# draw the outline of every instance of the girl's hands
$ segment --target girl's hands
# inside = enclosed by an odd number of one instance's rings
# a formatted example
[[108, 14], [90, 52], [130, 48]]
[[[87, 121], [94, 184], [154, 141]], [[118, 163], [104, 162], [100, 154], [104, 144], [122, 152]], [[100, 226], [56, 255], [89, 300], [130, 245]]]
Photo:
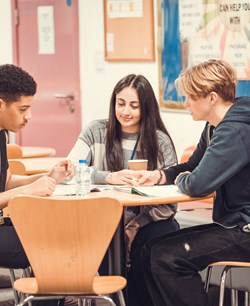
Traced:
[[[133, 185], [138, 186], [149, 186], [156, 185], [159, 181], [160, 177], [160, 173], [159, 170], [150, 171], [142, 170], [140, 171], [135, 171], [134, 175], [136, 179], [135, 180], [133, 183]], [[166, 181], [165, 179], [164, 182], [160, 182], [163, 183], [167, 182]]]
[[135, 175], [135, 171], [125, 169], [120, 171], [114, 172], [109, 172], [106, 178], [106, 182], [109, 184], [114, 185], [133, 185], [136, 180]]
[[[160, 174], [159, 170], [150, 171], [142, 170], [138, 171], [128, 170], [125, 170], [127, 169], [116, 172], [109, 172], [106, 178], [106, 182], [109, 184], [118, 185], [123, 185], [144, 186], [150, 186], [154, 185], [158, 183], [161, 175]], [[162, 184], [166, 182], [166, 179], [163, 178]]]

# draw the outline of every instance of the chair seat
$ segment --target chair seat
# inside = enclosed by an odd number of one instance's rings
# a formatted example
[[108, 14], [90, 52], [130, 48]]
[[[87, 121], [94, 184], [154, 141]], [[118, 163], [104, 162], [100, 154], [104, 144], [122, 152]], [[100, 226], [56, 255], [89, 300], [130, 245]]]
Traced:
[[46, 294], [72, 295], [98, 294], [111, 294], [123, 289], [126, 285], [126, 279], [120, 276], [95, 276], [93, 286], [94, 292], [42, 292], [38, 292], [38, 288], [37, 283], [35, 277], [29, 278], [23, 278], [19, 279], [14, 282], [14, 288], [18, 291], [23, 293], [35, 295], [35, 294], [44, 295]]
[[[218, 262], [215, 262], [208, 265], [207, 270], [205, 282], [205, 286], [204, 287], [206, 292], [208, 292], [209, 288], [212, 271], [213, 267], [218, 266], [224, 266], [220, 278], [220, 287], [219, 302], [219, 306], [223, 306], [224, 304], [224, 297], [226, 282], [227, 277], [228, 273], [231, 269], [232, 268], [241, 268], [250, 267], [250, 262], [230, 261], [222, 261]], [[238, 304], [238, 299], [237, 290], [239, 289], [233, 289], [235, 288], [231, 287], [231, 301], [233, 306], [239, 305]], [[245, 292], [245, 304], [243, 305], [248, 306], [249, 304], [249, 295], [248, 290], [243, 289]], [[232, 279], [231, 281], [231, 286], [232, 284]]]
[[250, 267], [250, 262], [246, 262], [234, 261], [223, 261], [219, 262], [215, 262], [208, 265], [211, 266], [224, 266], [239, 267]]
[[118, 291], [123, 289], [126, 286], [127, 282], [125, 278], [120, 276], [96, 276], [94, 279], [93, 289], [96, 294], [103, 294], [114, 293]]

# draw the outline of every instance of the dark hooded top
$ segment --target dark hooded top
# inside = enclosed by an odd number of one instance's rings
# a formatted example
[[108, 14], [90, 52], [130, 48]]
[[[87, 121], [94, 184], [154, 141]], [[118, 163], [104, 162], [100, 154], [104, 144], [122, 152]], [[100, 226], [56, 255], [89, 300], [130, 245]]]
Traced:
[[185, 171], [191, 171], [191, 174], [183, 174], [179, 176], [177, 184], [181, 191], [191, 196], [204, 196], [216, 191], [213, 210], [213, 221], [223, 226], [230, 227], [240, 226], [246, 231], [250, 231], [250, 97], [239, 97], [235, 102], [215, 129], [207, 123], [203, 131], [196, 150], [187, 162], [179, 165], [168, 168], [165, 172], [167, 178], [168, 184], [171, 184], [179, 173]]

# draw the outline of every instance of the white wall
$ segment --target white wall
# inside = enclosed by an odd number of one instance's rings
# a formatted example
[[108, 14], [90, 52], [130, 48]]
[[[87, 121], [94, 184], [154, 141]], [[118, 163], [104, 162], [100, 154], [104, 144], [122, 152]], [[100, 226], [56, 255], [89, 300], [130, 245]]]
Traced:
[[0, 52], [0, 64], [11, 63], [13, 62], [12, 45], [12, 40], [11, 9], [11, 0], [0, 0]]
[[[127, 74], [132, 73], [143, 74], [151, 83], [154, 89], [156, 95], [158, 98], [158, 83], [157, 40], [157, 31], [155, 31], [156, 62], [151, 62], [139, 63], [133, 62], [129, 63], [125, 62], [104, 62], [104, 32], [103, 9], [103, 0], [79, 0], [80, 59], [81, 90], [82, 110], [82, 125], [85, 126], [89, 121], [107, 117], [111, 92], [118, 80]], [[177, 151], [179, 157], [183, 151], [184, 148], [198, 141], [200, 133], [204, 123], [198, 122], [193, 122], [189, 114], [174, 112], [162, 112], [162, 118], [174, 141]], [[12, 0], [0, 0], [0, 37], [1, 41], [0, 56], [0, 64], [12, 62], [11, 1]], [[156, 0], [155, 0], [155, 29], [157, 29], [157, 17]], [[128, 46], [130, 49], [134, 46]]]

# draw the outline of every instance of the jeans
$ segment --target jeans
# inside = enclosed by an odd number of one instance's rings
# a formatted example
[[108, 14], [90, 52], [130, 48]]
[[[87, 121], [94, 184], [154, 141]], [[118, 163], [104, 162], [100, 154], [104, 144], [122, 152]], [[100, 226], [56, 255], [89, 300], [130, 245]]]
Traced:
[[208, 224], [188, 228], [156, 238], [148, 242], [144, 245], [141, 259], [142, 267], [146, 282], [155, 306], [209, 306], [209, 301], [200, 276], [198, 272], [206, 268], [210, 263], [218, 261], [249, 261], [250, 255], [250, 233], [245, 233], [238, 227], [228, 229], [216, 224]]
[[169, 219], [150, 223], [139, 230], [132, 244], [130, 257], [131, 261], [131, 266], [128, 272], [128, 281], [127, 285], [128, 293], [128, 306], [154, 306], [152, 301], [145, 282], [141, 267], [140, 257], [143, 246], [146, 241], [164, 234], [179, 230], [179, 226], [178, 222], [174, 219]]

